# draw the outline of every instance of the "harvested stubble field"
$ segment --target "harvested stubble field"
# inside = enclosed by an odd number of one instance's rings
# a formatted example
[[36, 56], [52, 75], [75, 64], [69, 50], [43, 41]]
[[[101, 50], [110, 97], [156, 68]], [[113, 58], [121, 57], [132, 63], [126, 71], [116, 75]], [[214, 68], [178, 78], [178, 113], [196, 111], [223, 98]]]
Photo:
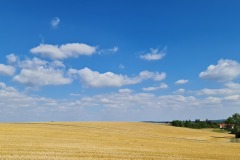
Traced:
[[40, 159], [57, 160], [75, 160], [79, 159], [88, 160], [98, 159], [103, 160], [119, 159], [130, 160], [153, 160], [157, 159], [170, 160], [168, 159], [174, 160], [187, 159], [191, 160], [214, 159], [240, 159], [240, 143], [230, 143], [229, 141], [233, 136], [226, 133], [220, 133], [203, 130], [197, 130], [184, 128], [180, 128], [163, 125], [147, 123], [143, 123], [111, 122], [92, 122], [70, 123], [60, 123], [54, 122], [52, 123], [8, 123], [0, 124], [0, 159], [15, 160], [20, 159], [29, 160]]

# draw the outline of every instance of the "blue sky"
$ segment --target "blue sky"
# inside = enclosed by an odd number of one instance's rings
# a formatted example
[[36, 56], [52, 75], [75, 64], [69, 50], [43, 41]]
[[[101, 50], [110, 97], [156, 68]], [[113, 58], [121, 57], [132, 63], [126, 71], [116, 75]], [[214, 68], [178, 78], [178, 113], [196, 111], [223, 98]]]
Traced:
[[129, 121], [191, 119], [219, 119], [226, 118], [239, 111], [240, 101], [240, 18], [239, 1], [214, 0], [210, 1], [172, 0], [128, 1], [124, 0], [114, 1], [107, 0], [101, 1], [93, 0], [49, 1], [45, 0], [33, 1], [28, 0], [20, 1], [9, 0], [0, 2], [0, 114], [0, 121]]

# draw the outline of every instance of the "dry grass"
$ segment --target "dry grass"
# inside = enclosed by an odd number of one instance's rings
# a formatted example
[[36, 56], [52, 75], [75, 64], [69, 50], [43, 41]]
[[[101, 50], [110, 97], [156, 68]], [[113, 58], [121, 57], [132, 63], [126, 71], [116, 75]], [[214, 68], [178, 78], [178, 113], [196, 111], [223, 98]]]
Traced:
[[203, 130], [197, 130], [167, 126], [163, 125], [143, 123], [93, 122], [71, 123], [60, 123], [54, 122], [52, 123], [30, 123], [0, 124], [0, 159], [14, 160], [18, 159], [31, 160], [37, 159], [38, 160], [44, 159], [57, 160], [73, 160], [82, 159], [87, 160], [98, 159], [103, 160], [120, 159], [129, 160], [133, 159], [150, 160], [160, 159], [167, 160], [178, 160], [187, 159], [191, 160], [214, 159], [240, 159], [240, 153], [239, 155], [240, 143], [229, 143], [229, 141], [233, 136], [226, 133], [220, 133]]

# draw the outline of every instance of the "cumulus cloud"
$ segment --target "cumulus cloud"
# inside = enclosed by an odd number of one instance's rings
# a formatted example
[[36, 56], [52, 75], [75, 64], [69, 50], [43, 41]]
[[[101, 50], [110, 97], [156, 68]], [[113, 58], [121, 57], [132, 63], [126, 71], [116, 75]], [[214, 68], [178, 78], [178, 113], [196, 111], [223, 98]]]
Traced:
[[59, 85], [68, 84], [72, 82], [72, 80], [63, 76], [63, 72], [61, 71], [55, 70], [52, 68], [47, 68], [49, 69], [43, 68], [39, 68], [35, 70], [27, 69], [22, 69], [19, 75], [16, 75], [13, 79], [13, 80], [22, 84], [34, 86], [38, 86], [55, 85]]
[[167, 53], [163, 50], [159, 50], [158, 48], [156, 49], [151, 48], [149, 53], [148, 53], [141, 55], [140, 56], [141, 59], [149, 61], [154, 61], [162, 59], [166, 54]]
[[147, 87], [142, 89], [145, 91], [153, 91], [161, 89], [165, 89], [168, 88], [168, 85], [164, 83], [162, 83], [158, 86], [154, 87]]
[[51, 21], [50, 23], [53, 28], [57, 28], [58, 27], [60, 23], [60, 19], [58, 17], [54, 17]]
[[13, 64], [17, 62], [18, 61], [18, 57], [14, 54], [10, 54], [6, 56], [7, 60], [7, 61], [9, 64]]
[[181, 79], [177, 81], [176, 80], [175, 84], [179, 85], [188, 83], [190, 81], [183, 79]]
[[173, 93], [177, 94], [181, 94], [185, 93], [185, 89], [181, 88], [177, 90]]
[[69, 78], [65, 77], [63, 68], [64, 68], [64, 64], [62, 62], [58, 61], [49, 62], [36, 58], [31, 59], [33, 60], [28, 59], [20, 62], [18, 66], [22, 69], [21, 70], [19, 74], [13, 77], [13, 80], [17, 82], [25, 85], [36, 86], [56, 85], [60, 85], [67, 84], [71, 83], [73, 81]]
[[139, 73], [139, 77], [142, 79], [152, 79], [156, 81], [160, 81], [166, 78], [166, 73], [162, 72], [162, 73], [155, 72], [151, 72], [146, 70], [144, 71], [143, 71]]
[[13, 76], [15, 73], [15, 68], [12, 66], [8, 65], [0, 64], [0, 75], [2, 75]]
[[163, 80], [166, 76], [166, 74], [164, 73], [153, 72], [147, 71], [142, 71], [138, 76], [134, 77], [129, 77], [126, 75], [111, 73], [113, 72], [100, 73], [96, 71], [92, 71], [92, 70], [86, 67], [86, 68], [79, 70], [73, 69], [69, 69], [68, 74], [73, 77], [78, 78], [76, 77], [80, 77], [80, 78], [86, 86], [95, 87], [120, 87], [126, 85], [136, 84], [141, 82], [144, 80], [151, 79], [157, 81]]
[[220, 82], [224, 82], [231, 81], [235, 79], [240, 76], [240, 65], [237, 61], [226, 59], [220, 59], [217, 65], [210, 65], [207, 69], [207, 70], [200, 73], [199, 76], [200, 78], [210, 80], [214, 80]]
[[87, 56], [94, 54], [96, 51], [96, 47], [81, 43], [67, 43], [69, 44], [60, 45], [62, 46], [47, 44], [41, 44], [38, 46], [30, 50], [31, 53], [36, 55], [40, 55], [43, 57], [47, 57], [53, 59], [64, 59], [72, 57], [76, 58], [82, 55], [89, 55]]
[[49, 62], [44, 60], [42, 60], [38, 58], [34, 57], [33, 59], [26, 59], [22, 61], [19, 61], [18, 67], [20, 68], [29, 69], [33, 69], [42, 68], [44, 66], [48, 65]]
[[107, 72], [102, 74], [96, 71], [92, 71], [92, 70], [88, 68], [83, 68], [85, 69], [78, 70], [70, 69], [69, 72], [71, 75], [78, 74], [83, 82], [88, 86], [93, 87], [120, 87], [124, 85], [127, 85], [139, 83], [139, 79], [137, 78], [130, 78], [124, 75], [118, 75], [111, 72]]

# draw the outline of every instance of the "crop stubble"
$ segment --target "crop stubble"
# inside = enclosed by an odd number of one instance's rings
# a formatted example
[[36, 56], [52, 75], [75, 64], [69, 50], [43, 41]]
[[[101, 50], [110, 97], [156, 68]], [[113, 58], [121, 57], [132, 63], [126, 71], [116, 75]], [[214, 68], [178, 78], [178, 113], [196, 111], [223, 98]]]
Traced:
[[195, 159], [193, 160], [207, 159], [211, 160], [216, 159], [240, 159], [240, 153], [239, 155], [240, 143], [230, 143], [229, 141], [233, 136], [226, 133], [220, 133], [203, 130], [197, 130], [184, 128], [180, 128], [169, 126], [156, 124], [136, 122], [72, 122], [74, 123], [67, 122], [63, 123], [57, 122], [50, 122], [48, 123], [4, 123], [0, 124], [0, 159], [15, 160], [19, 159], [28, 160], [40, 159], [63, 160], [78, 160], [76, 159], [91, 160], [95, 159], [108, 160], [120, 159], [129, 160], [133, 159], [150, 160], [160, 159], [167, 160], [172, 160]]

